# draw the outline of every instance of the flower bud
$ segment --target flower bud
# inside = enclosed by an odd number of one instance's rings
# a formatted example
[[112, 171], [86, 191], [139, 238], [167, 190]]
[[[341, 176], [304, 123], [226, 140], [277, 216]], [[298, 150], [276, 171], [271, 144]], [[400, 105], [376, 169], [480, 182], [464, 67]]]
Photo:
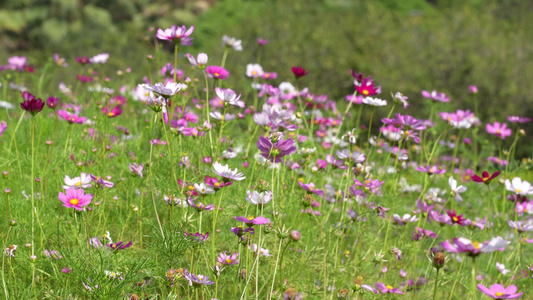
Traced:
[[296, 242], [300, 240], [301, 235], [300, 234], [297, 230], [293, 230], [290, 232], [290, 236], [292, 240]]
[[4, 191], [5, 194], [7, 195], [11, 193], [11, 190], [8, 188], [7, 187]]
[[437, 252], [439, 253], [436, 253], [433, 259], [433, 266], [437, 269], [439, 269], [443, 267], [445, 263], [446, 260], [445, 255], [441, 252]]
[[31, 255], [29, 258], [31, 263], [33, 263], [37, 260], [37, 256], [35, 255]]
[[17, 225], [17, 221], [15, 220], [11, 220], [10, 222], [10, 226], [16, 226]]

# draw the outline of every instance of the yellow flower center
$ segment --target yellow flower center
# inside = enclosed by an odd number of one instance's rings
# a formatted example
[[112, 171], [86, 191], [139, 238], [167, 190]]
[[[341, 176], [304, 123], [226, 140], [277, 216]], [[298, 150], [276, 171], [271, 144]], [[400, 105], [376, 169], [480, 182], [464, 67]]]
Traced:
[[108, 115], [108, 117], [113, 117], [114, 115], [114, 113], [113, 112], [109, 112]]
[[268, 73], [267, 72], [264, 76], [265, 78], [269, 78], [270, 74]]
[[215, 187], [219, 187], [221, 185], [219, 184], [221, 183], [218, 182], [214, 183], [214, 185]]
[[480, 249], [480, 243], [476, 241], [474, 242], [472, 242], [473, 247], [477, 250], [478, 249]]
[[391, 290], [394, 288], [390, 285], [386, 285], [386, 288], [390, 290]]
[[522, 191], [520, 189], [516, 189], [516, 193], [520, 193]]
[[526, 209], [525, 207], [523, 210], [524, 213], [527, 213], [528, 211], [527, 207]]
[[490, 178], [486, 177], [482, 179], [484, 180], [483, 181], [485, 182]]
[[252, 75], [257, 75], [257, 71], [252, 71]]
[[496, 296], [498, 297], [503, 295], [505, 293], [501, 292], [496, 292], [495, 295]]
[[227, 264], [228, 263], [229, 264], [233, 262], [233, 260], [229, 258], [225, 260]]
[[452, 221], [457, 222], [458, 220], [459, 219], [455, 216], [451, 218], [454, 220]]
[[250, 220], [254, 220], [255, 218], [252, 216], [250, 216], [246, 219]]
[[70, 204], [75, 205], [76, 205], [80, 202], [79, 201], [77, 198], [73, 198], [69, 200]]
[[214, 73], [216, 77], [217, 75], [217, 77], [221, 75], [220, 74], [216, 72]]
[[73, 185], [76, 187], [80, 187], [81, 186], [81, 182], [77, 182]]
[[363, 90], [363, 92], [361, 92], [365, 95], [368, 95], [369, 93], [369, 91], [367, 90]]

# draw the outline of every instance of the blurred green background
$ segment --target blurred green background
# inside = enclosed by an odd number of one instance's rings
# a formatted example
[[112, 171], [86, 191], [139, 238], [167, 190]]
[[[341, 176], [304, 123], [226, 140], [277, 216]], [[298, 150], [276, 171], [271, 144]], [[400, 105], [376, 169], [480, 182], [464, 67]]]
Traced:
[[[72, 76], [78, 69], [73, 57], [107, 52], [111, 55], [108, 65], [111, 70], [133, 67], [133, 75], [139, 83], [147, 71], [146, 55], [154, 53], [154, 34], [149, 28], [167, 28], [174, 24], [195, 25], [193, 46], [180, 49], [180, 54], [208, 52], [211, 64], [218, 64], [222, 53], [221, 36], [226, 34], [243, 40], [244, 51], [230, 53], [226, 67], [234, 75], [230, 77], [230, 87], [249, 85], [244, 75], [246, 64], [257, 62], [261, 52], [261, 63], [266, 71], [279, 72], [277, 83], [291, 78], [290, 67], [299, 64], [310, 71], [304, 82], [316, 94], [327, 94], [331, 99], [340, 99], [354, 91], [350, 69], [372, 76], [383, 89], [383, 98], [387, 99], [390, 92], [400, 91], [410, 97], [411, 106], [406, 111], [424, 119], [428, 114], [428, 101], [421, 98], [420, 91], [436, 89], [451, 96], [451, 105], [440, 107], [448, 111], [474, 108], [467, 86], [476, 84], [479, 88], [480, 118], [482, 122], [506, 121], [506, 115], [533, 116], [533, 107], [529, 89], [533, 78], [533, 1], [507, 0], [283, 0], [276, 1], [214, 0], [207, 1], [166, 0], [5, 0], [0, 7], [0, 64], [5, 64], [11, 55], [26, 55], [37, 71], [55, 53], [60, 53], [71, 65], [62, 76]], [[520, 155], [530, 157], [533, 139], [530, 135], [518, 149]], [[255, 43], [258, 37], [270, 40], [263, 50]], [[527, 124], [522, 127], [532, 136], [532, 124]], [[168, 59], [172, 61], [172, 45], [167, 45]]]

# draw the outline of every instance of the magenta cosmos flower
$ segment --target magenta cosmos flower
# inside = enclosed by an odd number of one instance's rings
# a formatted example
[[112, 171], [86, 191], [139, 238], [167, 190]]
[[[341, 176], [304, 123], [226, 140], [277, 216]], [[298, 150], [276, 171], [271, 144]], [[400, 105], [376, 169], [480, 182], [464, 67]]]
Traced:
[[505, 123], [495, 122], [492, 124], [486, 124], [486, 128], [487, 132], [501, 138], [503, 141], [507, 136], [511, 136], [512, 132], [511, 129], [507, 128], [507, 124]]
[[48, 107], [52, 109], [55, 109], [57, 107], [59, 100], [58, 98], [54, 97], [48, 97], [46, 102]]
[[109, 243], [105, 245], [111, 250], [114, 251], [122, 250], [128, 248], [132, 245], [132, 241], [131, 240], [128, 244], [124, 244], [124, 243], [125, 242], [121, 241], [117, 243]]
[[221, 80], [225, 79], [229, 76], [229, 72], [222, 67], [218, 66], [209, 66], [206, 68], [207, 76], [210, 78], [221, 79]]
[[65, 193], [59, 192], [58, 198], [63, 202], [63, 207], [71, 207], [79, 211], [82, 211], [84, 206], [90, 205], [93, 195], [91, 194], [85, 194], [83, 190], [81, 189], [68, 188]]
[[59, 110], [58, 113], [58, 115], [67, 121], [71, 124], [75, 123], [80, 124], [81, 124], [87, 119], [84, 117], [79, 117], [78, 115], [74, 114], [70, 115], [67, 111]]
[[494, 299], [515, 299], [520, 298], [523, 294], [523, 292], [517, 293], [517, 287], [514, 285], [510, 285], [510, 286], [506, 288], [502, 285], [497, 283], [492, 285], [488, 288], [479, 283], [477, 286], [478, 290], [479, 290], [484, 293], [488, 296]]
[[486, 171], [485, 170], [482, 174], [482, 177], [478, 176], [479, 175], [474, 175], [471, 177], [472, 181], [479, 183], [483, 183], [488, 185], [493, 179], [500, 175], [501, 171], [497, 171], [495, 172], [491, 175]]
[[282, 157], [289, 155], [295, 152], [296, 148], [292, 139], [282, 140], [281, 139], [274, 143], [269, 139], [261, 136], [257, 142], [257, 146], [261, 152], [260, 155], [269, 160], [276, 163], [282, 162]]
[[482, 253], [491, 253], [495, 251], [502, 251], [507, 244], [511, 243], [498, 236], [493, 238], [492, 240], [481, 243], [464, 238], [453, 238], [453, 243], [450, 243], [448, 239], [445, 242], [441, 242], [441, 247], [445, 250], [449, 252], [456, 253], [467, 253], [467, 255], [472, 257], [477, 256]]
[[297, 79], [298, 79], [308, 74], [307, 70], [299, 66], [295, 66], [291, 68], [292, 73], [293, 73], [296, 78]]
[[175, 25], [172, 25], [171, 28], [163, 29], [159, 28], [156, 34], [156, 37], [161, 40], [173, 41], [176, 44], [180, 44], [184, 46], [188, 46], [192, 45], [193, 38], [190, 37], [194, 30], [194, 26], [191, 26], [188, 30], [185, 25], [179, 27]]

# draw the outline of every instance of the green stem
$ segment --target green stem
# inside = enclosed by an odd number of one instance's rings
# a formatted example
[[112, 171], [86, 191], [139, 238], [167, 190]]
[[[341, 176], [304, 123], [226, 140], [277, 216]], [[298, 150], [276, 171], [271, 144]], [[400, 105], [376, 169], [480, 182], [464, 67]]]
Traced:
[[436, 275], [435, 283], [434, 287], [433, 296], [433, 300], [435, 300], [437, 288], [438, 281], [439, 275], [439, 270], [441, 269], [437, 268]]

